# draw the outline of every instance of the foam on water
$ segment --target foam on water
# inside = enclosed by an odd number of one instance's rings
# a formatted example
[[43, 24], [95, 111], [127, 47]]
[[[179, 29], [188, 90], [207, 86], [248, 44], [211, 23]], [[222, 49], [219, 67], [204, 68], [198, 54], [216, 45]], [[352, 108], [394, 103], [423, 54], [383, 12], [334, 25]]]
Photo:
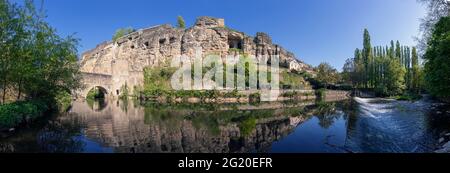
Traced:
[[379, 101], [379, 99], [375, 100], [376, 99], [363, 98], [355, 97], [354, 100], [359, 103], [359, 107], [362, 114], [374, 118], [380, 118], [380, 115], [383, 114], [388, 113], [393, 111], [393, 109], [392, 104], [389, 104], [390, 100], [391, 102], [393, 100], [386, 99], [380, 100], [383, 102], [376, 102], [375, 104], [375, 101]]

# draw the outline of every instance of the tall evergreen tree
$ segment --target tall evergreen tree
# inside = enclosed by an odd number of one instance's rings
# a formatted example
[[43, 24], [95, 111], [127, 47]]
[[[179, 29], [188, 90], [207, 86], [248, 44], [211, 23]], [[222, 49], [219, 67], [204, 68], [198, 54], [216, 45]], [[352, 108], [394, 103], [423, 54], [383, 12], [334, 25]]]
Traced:
[[370, 62], [372, 62], [372, 51], [371, 40], [370, 35], [367, 29], [364, 29], [363, 49], [362, 56], [363, 57], [365, 73], [364, 78], [366, 83], [364, 84], [367, 89], [372, 83], [372, 75], [373, 73]]
[[422, 78], [421, 71], [419, 63], [418, 55], [417, 52], [416, 47], [413, 47], [412, 50], [412, 62], [411, 60], [412, 66], [412, 86], [412, 91], [416, 92], [416, 93], [420, 92], [421, 88]]
[[394, 42], [395, 41], [391, 40], [391, 46], [389, 50], [390, 58], [394, 58], [395, 56], [395, 49]]

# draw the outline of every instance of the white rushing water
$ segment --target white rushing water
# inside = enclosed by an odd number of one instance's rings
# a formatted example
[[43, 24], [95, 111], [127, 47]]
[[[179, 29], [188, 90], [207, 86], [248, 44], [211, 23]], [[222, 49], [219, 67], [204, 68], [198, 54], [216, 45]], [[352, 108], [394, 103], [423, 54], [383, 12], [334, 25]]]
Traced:
[[374, 118], [380, 118], [381, 115], [387, 113], [389, 113], [393, 111], [393, 107], [391, 102], [394, 100], [388, 99], [381, 99], [363, 98], [355, 97], [354, 100], [359, 103], [360, 110], [363, 115]]

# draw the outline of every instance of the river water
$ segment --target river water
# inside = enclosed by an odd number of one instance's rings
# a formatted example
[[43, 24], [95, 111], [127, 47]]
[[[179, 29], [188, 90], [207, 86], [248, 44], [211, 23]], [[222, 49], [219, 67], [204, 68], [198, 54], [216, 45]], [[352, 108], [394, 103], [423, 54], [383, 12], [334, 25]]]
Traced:
[[11, 137], [0, 139], [0, 152], [32, 152], [111, 153], [115, 152], [122, 153], [136, 152], [151, 153], [267, 153], [340, 153], [359, 152], [379, 153], [392, 152], [399, 153], [422, 152], [432, 152], [435, 148], [440, 134], [450, 131], [450, 115], [436, 115], [432, 102], [426, 99], [415, 102], [397, 101], [385, 99], [371, 99], [356, 98], [337, 102], [263, 103], [256, 105], [245, 104], [229, 105], [164, 105], [153, 103], [141, 104], [135, 101], [103, 101], [75, 102], [69, 112], [56, 115], [17, 132]]

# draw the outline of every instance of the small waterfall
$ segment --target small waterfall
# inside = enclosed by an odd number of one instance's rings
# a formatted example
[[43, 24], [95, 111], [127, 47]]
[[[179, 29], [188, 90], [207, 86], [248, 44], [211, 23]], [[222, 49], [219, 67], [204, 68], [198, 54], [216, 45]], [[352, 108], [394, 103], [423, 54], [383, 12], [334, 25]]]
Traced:
[[355, 97], [354, 100], [359, 103], [359, 107], [362, 114], [373, 118], [380, 118], [380, 115], [383, 114], [387, 113], [392, 112], [393, 108], [393, 106], [391, 103], [392, 100], [386, 99], [365, 98], [363, 98]]

